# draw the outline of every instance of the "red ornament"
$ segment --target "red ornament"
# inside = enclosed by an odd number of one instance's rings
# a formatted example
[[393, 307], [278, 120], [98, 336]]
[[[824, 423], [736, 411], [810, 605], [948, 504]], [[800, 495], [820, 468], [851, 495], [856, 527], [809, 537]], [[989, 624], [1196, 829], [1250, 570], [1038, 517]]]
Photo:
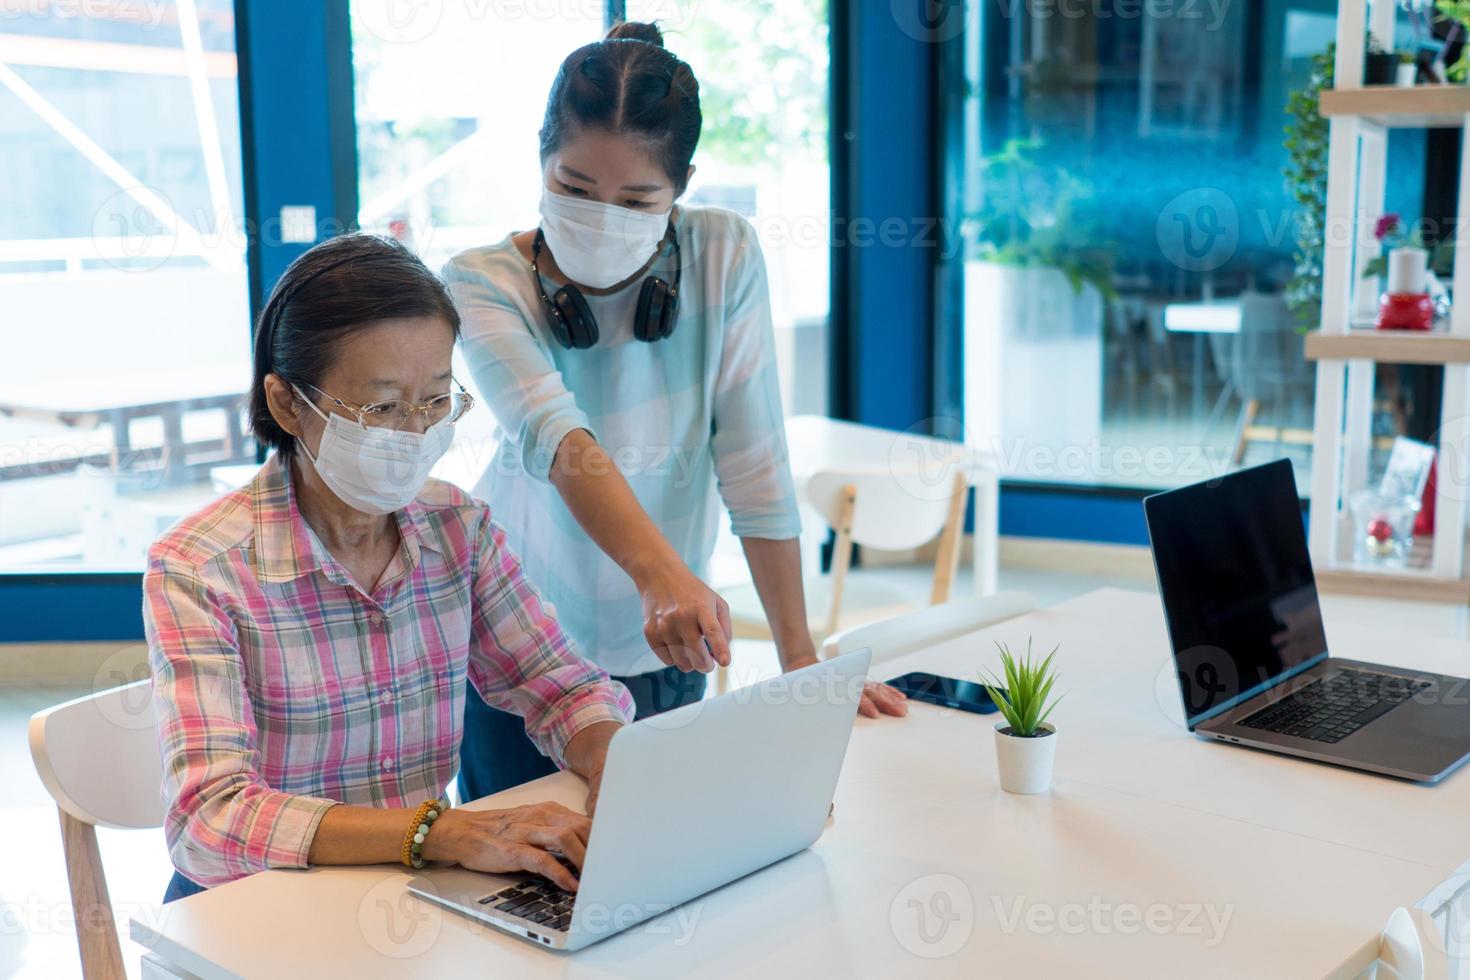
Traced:
[[1433, 535], [1435, 526], [1435, 509], [1437, 497], [1437, 459], [1431, 463], [1430, 471], [1421, 503], [1421, 507], [1416, 515], [1413, 532], [1416, 535]]
[[1393, 526], [1386, 518], [1380, 517], [1369, 522], [1367, 529], [1368, 535], [1376, 541], [1381, 542], [1391, 540], [1394, 534]]
[[1434, 304], [1429, 294], [1387, 293], [1382, 298], [1376, 326], [1380, 330], [1404, 330], [1427, 331], [1432, 329], [1435, 313]]

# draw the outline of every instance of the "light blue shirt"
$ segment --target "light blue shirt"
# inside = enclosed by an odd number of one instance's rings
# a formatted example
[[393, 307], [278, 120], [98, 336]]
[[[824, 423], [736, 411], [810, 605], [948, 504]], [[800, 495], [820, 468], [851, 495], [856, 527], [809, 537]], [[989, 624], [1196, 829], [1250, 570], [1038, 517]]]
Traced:
[[[617, 676], [642, 673], [663, 667], [644, 641], [641, 599], [628, 575], [583, 532], [547, 476], [561, 441], [575, 428], [590, 430], [625, 477], [642, 506], [693, 572], [703, 578], [716, 541], [720, 499], [728, 507], [735, 536], [777, 539], [797, 538], [800, 524], [785, 440], [765, 265], [754, 230], [737, 214], [714, 208], [679, 208], [673, 214], [684, 263], [677, 328], [671, 337], [651, 344], [635, 340], [632, 324], [640, 281], [610, 296], [585, 296], [601, 328], [599, 344], [587, 350], [565, 350], [552, 336], [529, 264], [508, 237], [497, 244], [460, 253], [443, 270], [463, 322], [462, 347], [469, 369], [497, 419], [500, 441], [494, 461], [475, 487], [523, 560], [527, 577], [554, 606], [559, 619], [583, 654]], [[673, 283], [674, 256], [668, 249], [651, 271]]]

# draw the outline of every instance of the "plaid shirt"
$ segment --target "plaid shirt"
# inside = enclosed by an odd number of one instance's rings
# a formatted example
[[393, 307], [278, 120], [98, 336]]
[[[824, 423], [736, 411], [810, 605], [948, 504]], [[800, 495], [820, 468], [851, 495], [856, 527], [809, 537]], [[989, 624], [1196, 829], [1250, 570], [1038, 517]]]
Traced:
[[174, 865], [189, 878], [209, 887], [268, 868], [304, 867], [322, 814], [334, 804], [406, 808], [442, 794], [457, 767], [466, 674], [488, 703], [524, 716], [529, 736], [561, 765], [566, 742], [594, 722], [630, 720], [633, 705], [626, 689], [579, 656], [528, 581], [487, 508], [445, 482], [431, 481], [413, 503], [396, 514], [402, 545], [371, 594], [361, 591], [301, 519], [287, 466], [274, 457], [250, 483], [175, 526], [151, 547], [144, 585], [144, 611], [159, 723], [167, 838]]

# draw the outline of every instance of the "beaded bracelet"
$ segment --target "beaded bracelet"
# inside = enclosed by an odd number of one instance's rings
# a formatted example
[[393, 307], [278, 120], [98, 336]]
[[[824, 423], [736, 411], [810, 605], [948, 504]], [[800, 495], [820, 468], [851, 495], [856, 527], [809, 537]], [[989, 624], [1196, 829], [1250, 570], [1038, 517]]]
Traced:
[[433, 824], [449, 806], [447, 801], [434, 799], [423, 802], [417, 809], [405, 836], [401, 850], [401, 861], [404, 866], [421, 870], [425, 865], [422, 855], [422, 847]]

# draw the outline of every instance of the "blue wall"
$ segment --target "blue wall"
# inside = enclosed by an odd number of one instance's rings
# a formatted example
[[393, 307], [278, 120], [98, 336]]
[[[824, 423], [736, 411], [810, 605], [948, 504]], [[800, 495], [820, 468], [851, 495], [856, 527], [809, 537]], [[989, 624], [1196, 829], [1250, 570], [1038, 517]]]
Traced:
[[[842, 321], [834, 321], [833, 330], [846, 330], [847, 387], [839, 412], [855, 421], [902, 430], [930, 418], [933, 369], [933, 265], [939, 236], [932, 223], [936, 215], [933, 101], [935, 44], [913, 29], [903, 30], [890, 3], [848, 4], [843, 33], [834, 33], [833, 44], [849, 44], [836, 63], [847, 66], [842, 78], [833, 78], [839, 104], [834, 116], [845, 129], [834, 140], [840, 165], [847, 164], [847, 192], [834, 201], [834, 264], [845, 263], [845, 270], [833, 279], [849, 283]], [[915, 25], [929, 0], [913, 0]]]

